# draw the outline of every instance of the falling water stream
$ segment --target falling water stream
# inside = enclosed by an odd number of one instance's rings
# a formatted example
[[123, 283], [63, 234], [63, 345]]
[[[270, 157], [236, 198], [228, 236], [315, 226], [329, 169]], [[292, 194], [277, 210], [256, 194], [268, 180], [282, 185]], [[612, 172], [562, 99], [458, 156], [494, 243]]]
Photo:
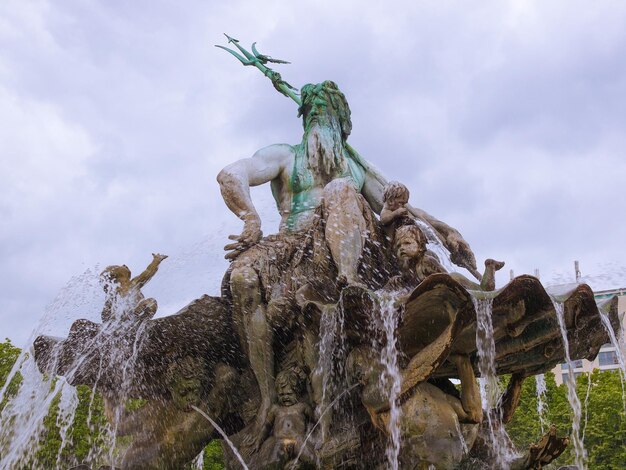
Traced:
[[545, 397], [547, 389], [544, 374], [539, 374], [535, 376], [536, 389], [537, 403], [537, 410], [539, 418], [542, 435], [544, 433], [548, 426], [546, 415], [546, 406]]
[[582, 435], [582, 440], [584, 443], [586, 432], [586, 430], [588, 422], [588, 407], [590, 395], [591, 390], [592, 386], [591, 374], [587, 374], [587, 388], [584, 405], [584, 423], [585, 423], [583, 428]]
[[[324, 415], [327, 423], [331, 416], [324, 412], [329, 409], [329, 403], [335, 395], [343, 377], [343, 371], [340, 366], [346, 362], [341, 360], [345, 355], [344, 313], [334, 305], [322, 305], [320, 324], [320, 337], [318, 345], [318, 355], [316, 367], [312, 374], [313, 380], [318, 381], [321, 377], [321, 388], [322, 394], [315, 411], [320, 422]], [[324, 424], [321, 428], [321, 440], [325, 440], [328, 429]]]
[[600, 311], [600, 317], [607, 332], [610, 340], [610, 344], [614, 347], [619, 367], [619, 371], [622, 388], [622, 396], [624, 409], [626, 412], [626, 362], [619, 342], [612, 327], [609, 317], [604, 312]]
[[389, 415], [388, 432], [390, 437], [386, 452], [389, 467], [394, 470], [398, 470], [401, 441], [400, 430], [400, 408], [397, 403], [401, 388], [401, 376], [398, 361], [398, 353], [396, 331], [398, 324], [398, 310], [394, 305], [396, 295], [387, 293], [381, 294], [379, 326], [384, 335], [385, 345], [381, 352], [381, 362], [385, 369], [380, 379], [380, 386], [389, 398]]
[[190, 407], [200, 414], [211, 423], [211, 424], [218, 432], [223, 438], [230, 448], [235, 456], [242, 466], [243, 470], [248, 470], [248, 467], [245, 462], [238, 450], [229, 438], [225, 432], [210, 416], [200, 409], [194, 405]]
[[[16, 395], [9, 400], [0, 414], [0, 468], [7, 469], [32, 467], [42, 469], [45, 465], [37, 461], [37, 454], [45, 428], [44, 419], [50, 412], [52, 404], [56, 409], [57, 416], [55, 424], [59, 432], [60, 445], [56, 458], [56, 468], [63, 468], [62, 454], [69, 441], [68, 432], [74, 421], [78, 400], [76, 389], [69, 384], [93, 351], [109, 351], [106, 362], [100, 358], [98, 370], [93, 371], [97, 383], [105, 376], [121, 376], [120, 385], [116, 388], [114, 405], [112, 409], [113, 422], [104, 429], [104, 445], [97, 449], [90, 448], [87, 459], [90, 463], [101, 464], [104, 449], [108, 449], [108, 465], [115, 465], [117, 458], [117, 436], [119, 424], [127, 403], [145, 326], [137, 323], [129, 313], [132, 307], [123, 299], [116, 299], [112, 310], [116, 313], [111, 321], [103, 325], [93, 339], [79, 346], [85, 354], [77, 353], [73, 363], [64, 365], [65, 370], [64, 377], [57, 377], [50, 373], [42, 374], [35, 363], [33, 348], [23, 351], [6, 381], [8, 385], [18, 372], [23, 379]], [[49, 310], [54, 314], [63, 308], [83, 308], [89, 311], [89, 302], [102, 304], [102, 285], [97, 275], [90, 273], [74, 279]], [[60, 351], [58, 345], [51, 350], [49, 370], [56, 370]], [[87, 421], [89, 426], [96, 387], [94, 383]], [[30, 344], [43, 328], [36, 328], [30, 340]], [[6, 393], [6, 386], [0, 397], [0, 402]]]
[[480, 298], [472, 297], [476, 312], [476, 340], [480, 378], [479, 382], [482, 405], [488, 424], [488, 434], [495, 463], [497, 467], [506, 470], [515, 456], [509, 443], [509, 439], [505, 429], [501, 423], [498, 402], [502, 394], [502, 389], [496, 372], [495, 359], [495, 343], [492, 320], [492, 298]]
[[195, 460], [193, 464], [196, 470], [203, 470], [204, 466], [204, 460], [205, 452], [203, 449], [198, 455]]
[[573, 363], [570, 356], [569, 347], [569, 342], [564, 317], [564, 304], [553, 298], [553, 303], [561, 333], [568, 372], [566, 375], [567, 393], [568, 400], [573, 411], [572, 431], [571, 436], [574, 448], [576, 466], [581, 470], [586, 469], [586, 453], [580, 431], [581, 415], [581, 404], [576, 392], [576, 381]]

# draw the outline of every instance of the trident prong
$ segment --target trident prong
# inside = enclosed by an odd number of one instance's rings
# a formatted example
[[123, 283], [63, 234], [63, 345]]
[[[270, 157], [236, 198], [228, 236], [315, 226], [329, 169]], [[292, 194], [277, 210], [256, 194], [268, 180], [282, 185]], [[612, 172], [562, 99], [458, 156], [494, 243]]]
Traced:
[[278, 59], [275, 59], [269, 56], [265, 55], [259, 53], [255, 46], [257, 42], [254, 42], [251, 47], [252, 51], [252, 52], [257, 59], [258, 59], [264, 64], [268, 62], [280, 64], [290, 64], [290, 62]]
[[219, 45], [215, 45], [215, 46], [228, 52], [238, 59], [241, 63], [245, 66], [255, 65], [258, 61], [257, 59], [251, 60], [246, 59], [235, 51], [229, 48]]
[[302, 103], [296, 91], [297, 89], [282, 79], [281, 75], [277, 72], [264, 65], [269, 62], [283, 64], [289, 64], [289, 62], [272, 58], [266, 55], [260, 54], [256, 48], [256, 42], [251, 45], [252, 54], [240, 45], [238, 40], [231, 37], [224, 33], [227, 39], [229, 44], [233, 44], [242, 53], [240, 54], [232, 49], [219, 45], [215, 46], [228, 52], [239, 60], [245, 66], [254, 66], [260, 70], [265, 76], [269, 78], [277, 91], [286, 96], [292, 99], [299, 105]]

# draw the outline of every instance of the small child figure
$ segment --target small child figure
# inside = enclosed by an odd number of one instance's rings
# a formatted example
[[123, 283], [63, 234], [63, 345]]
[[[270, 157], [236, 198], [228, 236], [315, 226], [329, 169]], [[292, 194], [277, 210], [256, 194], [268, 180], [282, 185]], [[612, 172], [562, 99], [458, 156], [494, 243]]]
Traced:
[[392, 240], [396, 228], [406, 224], [414, 224], [414, 219], [410, 216], [406, 205], [409, 199], [409, 191], [407, 187], [401, 183], [394, 181], [389, 183], [384, 187], [383, 200], [383, 207], [380, 214], [381, 225], [385, 226], [385, 234]]
[[420, 228], [416, 224], [400, 226], [395, 232], [393, 248], [403, 270], [400, 281], [405, 281], [404, 284], [411, 284], [411, 280], [416, 285], [430, 275], [438, 273], [448, 273], [445, 269], [439, 262], [435, 255], [427, 249], [427, 240]]
[[[427, 240], [420, 228], [415, 225], [403, 225], [396, 230], [394, 240], [394, 250], [403, 270], [400, 277], [393, 278], [390, 282], [392, 288], [399, 288], [397, 284], [414, 285], [424, 280], [427, 276], [437, 273], [448, 273], [439, 262], [435, 255], [426, 248]], [[480, 285], [468, 279], [460, 273], [450, 273], [450, 276], [467, 289], [489, 291], [495, 290], [495, 272], [502, 268], [505, 263], [488, 258], [485, 262], [485, 270]]]
[[[278, 404], [274, 404], [270, 410], [265, 428], [263, 429], [260, 441], [263, 442], [259, 455], [259, 462], [282, 463], [281, 468], [290, 468], [288, 463], [296, 458], [301, 451], [299, 462], [312, 464], [316, 461], [311, 441], [304, 445], [307, 434], [308, 423], [313, 419], [313, 410], [308, 404], [300, 401], [305, 375], [299, 368], [291, 368], [279, 372], [276, 377], [276, 390], [278, 397]], [[267, 439], [271, 428], [272, 434]]]
[[157, 301], [153, 298], [145, 299], [140, 289], [156, 274], [159, 265], [168, 255], [153, 254], [153, 260], [141, 274], [131, 279], [131, 270], [125, 265], [120, 266], [116, 265], [107, 267], [100, 275], [101, 282], [106, 296], [105, 304], [101, 314], [102, 321], [107, 322], [128, 312], [132, 312], [134, 317], [140, 320], [149, 319], [157, 312]]

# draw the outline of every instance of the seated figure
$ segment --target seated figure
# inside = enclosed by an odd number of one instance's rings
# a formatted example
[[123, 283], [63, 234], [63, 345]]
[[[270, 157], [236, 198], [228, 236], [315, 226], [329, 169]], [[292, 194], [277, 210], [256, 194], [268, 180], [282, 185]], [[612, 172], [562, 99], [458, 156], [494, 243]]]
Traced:
[[394, 181], [386, 185], [383, 192], [383, 206], [380, 215], [380, 222], [385, 228], [385, 233], [389, 239], [392, 239], [396, 228], [403, 225], [414, 224], [414, 219], [410, 216], [407, 206], [410, 194], [407, 187], [401, 183]]
[[313, 420], [313, 410], [309, 405], [301, 400], [302, 391], [306, 374], [298, 368], [289, 368], [278, 373], [275, 381], [278, 403], [272, 405], [265, 425], [262, 430], [262, 438], [263, 444], [258, 455], [259, 462], [282, 465], [276, 468], [297, 468], [295, 458], [301, 464], [312, 464], [316, 461], [312, 441], [305, 442], [310, 422]]
[[103, 323], [116, 319], [131, 318], [141, 320], [150, 319], [155, 315], [157, 308], [157, 301], [152, 298], [145, 299], [140, 289], [156, 274], [159, 264], [168, 256], [152, 253], [153, 260], [141, 274], [131, 279], [131, 270], [125, 265], [120, 266], [116, 265], [108, 266], [100, 275], [101, 284], [106, 295], [105, 303], [101, 315]]
[[[416, 285], [430, 275], [438, 273], [447, 273], [434, 254], [427, 249], [427, 240], [420, 228], [415, 225], [403, 225], [395, 230], [393, 247], [402, 269], [402, 274], [391, 279], [389, 287], [396, 289], [403, 286]], [[504, 267], [504, 262], [489, 259], [485, 260], [485, 270], [480, 284], [475, 283], [459, 273], [450, 273], [450, 276], [467, 289], [472, 290], [493, 291], [495, 287], [495, 272]]]
[[[400, 407], [399, 427], [403, 444], [401, 448], [400, 461], [401, 468], [422, 468], [429, 464], [442, 469], [452, 469], [459, 463], [476, 438], [479, 424], [482, 420], [482, 411], [480, 394], [469, 357], [458, 355], [447, 357], [456, 366], [461, 384], [460, 395], [451, 383], [446, 387], [440, 387], [426, 381], [424, 377], [413, 386], [415, 371], [424, 362], [420, 360], [412, 360], [407, 367], [401, 371], [402, 389], [398, 402]], [[373, 425], [385, 433], [391, 433], [389, 428], [391, 417], [389, 398], [379, 385], [385, 366], [381, 363], [380, 356], [372, 347], [362, 345], [354, 349], [348, 357], [347, 364], [348, 375], [362, 385], [360, 397], [363, 405], [369, 413]], [[429, 351], [425, 351], [418, 356], [427, 355]]]

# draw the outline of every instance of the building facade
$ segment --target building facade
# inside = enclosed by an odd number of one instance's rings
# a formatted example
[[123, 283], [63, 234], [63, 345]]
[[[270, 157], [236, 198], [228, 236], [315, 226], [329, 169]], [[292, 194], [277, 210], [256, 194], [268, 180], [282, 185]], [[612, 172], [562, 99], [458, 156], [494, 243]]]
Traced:
[[[593, 361], [584, 360], [574, 360], [572, 366], [572, 371], [576, 377], [583, 373], [588, 373], [596, 369], [606, 370], [619, 369], [618, 352], [612, 344], [608, 343], [603, 345], [598, 355]], [[618, 315], [622, 330], [622, 337], [626, 332], [625, 328], [626, 304], [626, 288], [621, 288], [595, 292], [594, 295], [597, 302], [610, 299], [614, 296], [618, 296]], [[553, 371], [557, 385], [562, 384], [567, 378], [570, 371], [567, 364], [563, 363], [555, 367]], [[626, 357], [626, 351], [624, 351], [624, 341], [621, 342], [622, 353], [622, 357]]]

